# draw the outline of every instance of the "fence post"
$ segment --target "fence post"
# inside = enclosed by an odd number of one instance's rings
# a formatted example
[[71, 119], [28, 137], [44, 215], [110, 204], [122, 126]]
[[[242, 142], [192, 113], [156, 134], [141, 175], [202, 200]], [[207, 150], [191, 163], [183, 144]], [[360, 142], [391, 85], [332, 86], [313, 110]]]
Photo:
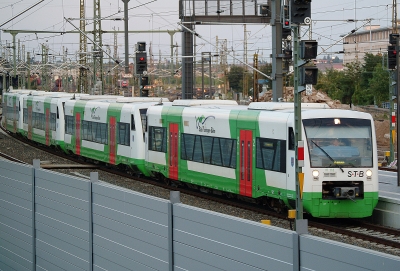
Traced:
[[173, 204], [180, 203], [180, 192], [178, 191], [170, 191], [170, 202], [168, 206], [168, 235], [169, 265], [169, 271], [173, 271], [174, 269], [174, 260], [173, 239]]
[[36, 225], [35, 227], [36, 222], [36, 218], [35, 213], [36, 213], [35, 206], [35, 179], [35, 171], [40, 168], [40, 161], [39, 159], [35, 159], [33, 160], [32, 179], [32, 191], [31, 189], [32, 197], [32, 222], [31, 226], [32, 230], [32, 271], [36, 271]]
[[89, 222], [88, 220], [89, 228], [88, 230], [89, 234], [89, 250], [88, 248], [89, 254], [89, 259], [88, 263], [89, 265], [89, 269], [87, 270], [92, 271], [93, 269], [93, 213], [92, 209], [93, 203], [93, 196], [92, 191], [94, 182], [98, 182], [98, 172], [90, 172], [90, 181], [88, 184], [88, 216]]
[[306, 219], [300, 219], [296, 220], [296, 230], [293, 235], [293, 270], [295, 271], [299, 271], [301, 270], [300, 253], [301, 255], [300, 246], [300, 236], [303, 234], [308, 234], [308, 220]]

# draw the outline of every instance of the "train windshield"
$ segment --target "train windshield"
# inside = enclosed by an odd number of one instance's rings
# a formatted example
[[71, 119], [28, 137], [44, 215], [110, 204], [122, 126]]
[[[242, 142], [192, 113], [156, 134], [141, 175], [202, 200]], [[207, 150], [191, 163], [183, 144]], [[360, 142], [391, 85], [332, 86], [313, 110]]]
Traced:
[[320, 118], [318, 119], [309, 119], [303, 120], [303, 124], [307, 139], [311, 167], [316, 168], [336, 167], [343, 168], [347, 168], [372, 167], [373, 157], [371, 121], [366, 119], [336, 118]]

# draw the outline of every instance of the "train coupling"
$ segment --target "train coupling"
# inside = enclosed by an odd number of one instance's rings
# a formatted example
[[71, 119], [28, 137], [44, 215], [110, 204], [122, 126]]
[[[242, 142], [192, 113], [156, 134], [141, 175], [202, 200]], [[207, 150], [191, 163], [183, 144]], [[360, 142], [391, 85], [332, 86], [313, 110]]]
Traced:
[[334, 187], [333, 192], [335, 198], [342, 199], [346, 198], [353, 199], [359, 196], [359, 188], [357, 187]]

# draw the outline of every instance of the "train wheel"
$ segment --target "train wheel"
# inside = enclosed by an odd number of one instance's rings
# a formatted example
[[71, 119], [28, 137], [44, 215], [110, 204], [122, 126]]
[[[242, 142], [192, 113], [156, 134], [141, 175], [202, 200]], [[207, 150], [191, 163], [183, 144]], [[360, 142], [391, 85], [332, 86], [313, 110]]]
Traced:
[[163, 182], [168, 186], [171, 186], [171, 179], [167, 178], [166, 177], [162, 175], [161, 177]]

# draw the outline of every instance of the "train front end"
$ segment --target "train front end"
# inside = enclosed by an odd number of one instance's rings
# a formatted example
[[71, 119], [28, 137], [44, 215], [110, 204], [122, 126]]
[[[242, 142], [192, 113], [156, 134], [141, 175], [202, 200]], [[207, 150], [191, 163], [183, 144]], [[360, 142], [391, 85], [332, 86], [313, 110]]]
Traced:
[[305, 151], [309, 153], [305, 157], [303, 196], [303, 205], [305, 210], [315, 217], [348, 218], [358, 218], [371, 216], [378, 201], [378, 178], [377, 151], [374, 126], [372, 118], [369, 114], [355, 112], [355, 116], [350, 117], [342, 113], [350, 111], [335, 111], [334, 117], [324, 117], [303, 119]]

